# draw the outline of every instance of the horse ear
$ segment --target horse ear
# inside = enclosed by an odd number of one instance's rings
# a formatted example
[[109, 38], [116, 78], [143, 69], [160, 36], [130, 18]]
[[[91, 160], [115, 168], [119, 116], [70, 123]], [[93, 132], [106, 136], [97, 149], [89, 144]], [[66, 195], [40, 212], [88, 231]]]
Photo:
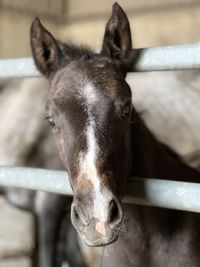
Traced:
[[49, 77], [51, 73], [57, 69], [61, 63], [62, 53], [62, 52], [57, 42], [52, 35], [52, 34], [45, 29], [38, 18], [36, 18], [33, 22], [31, 26], [30, 37], [32, 52], [35, 63], [40, 72], [47, 77]]
[[128, 19], [125, 13], [121, 7], [120, 8], [119, 4], [115, 3], [112, 8], [112, 13], [106, 25], [105, 31], [102, 48], [101, 54], [117, 60], [121, 63], [120, 64], [125, 70], [127, 73], [129, 66], [128, 58], [132, 48], [132, 43], [130, 27]]

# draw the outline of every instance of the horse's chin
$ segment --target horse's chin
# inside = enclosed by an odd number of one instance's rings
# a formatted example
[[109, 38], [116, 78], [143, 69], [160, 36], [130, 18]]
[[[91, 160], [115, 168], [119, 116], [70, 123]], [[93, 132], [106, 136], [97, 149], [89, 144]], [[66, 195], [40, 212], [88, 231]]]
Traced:
[[83, 241], [87, 246], [94, 247], [99, 247], [106, 246], [115, 242], [118, 238], [118, 234], [114, 234], [110, 233], [109, 235], [105, 236], [94, 235], [93, 237], [88, 237], [87, 234], [84, 234], [79, 232], [78, 231], [79, 235]]

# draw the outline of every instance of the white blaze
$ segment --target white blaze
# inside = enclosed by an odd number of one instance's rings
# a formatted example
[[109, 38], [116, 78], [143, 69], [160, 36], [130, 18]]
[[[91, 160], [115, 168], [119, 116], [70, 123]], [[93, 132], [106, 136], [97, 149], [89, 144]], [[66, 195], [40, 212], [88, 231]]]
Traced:
[[100, 150], [95, 136], [96, 123], [94, 118], [91, 112], [91, 106], [96, 104], [97, 100], [97, 97], [94, 86], [89, 82], [82, 90], [82, 94], [85, 99], [87, 108], [87, 112], [88, 116], [87, 125], [85, 130], [86, 134], [87, 145], [87, 149], [85, 153], [80, 155], [80, 166], [81, 176], [86, 178], [86, 179], [90, 180], [94, 187], [94, 215], [101, 223], [100, 230], [97, 224], [96, 230], [104, 235], [105, 229], [105, 222], [107, 217], [108, 199], [105, 199], [103, 195], [100, 190], [100, 178], [98, 175], [97, 166], [97, 156]]
[[98, 190], [100, 186], [100, 182], [97, 171], [96, 164], [96, 156], [98, 151], [98, 147], [96, 143], [95, 136], [94, 124], [95, 125], [94, 121], [91, 121], [90, 119], [89, 125], [88, 125], [86, 130], [87, 146], [87, 150], [85, 154], [84, 154], [82, 158], [81, 171], [82, 172], [85, 174], [86, 178], [90, 180], [94, 186], [95, 190]]

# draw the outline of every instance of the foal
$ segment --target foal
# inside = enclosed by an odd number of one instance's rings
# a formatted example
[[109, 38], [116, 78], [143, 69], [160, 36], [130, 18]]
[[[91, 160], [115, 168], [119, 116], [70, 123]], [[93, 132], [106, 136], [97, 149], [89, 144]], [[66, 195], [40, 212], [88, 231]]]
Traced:
[[33, 23], [31, 29], [31, 45], [35, 63], [41, 73], [49, 79], [50, 85], [49, 96], [47, 102], [47, 117], [57, 139], [60, 156], [69, 175], [74, 197], [71, 209], [71, 218], [74, 226], [83, 240], [90, 246], [110, 246], [109, 253], [103, 260], [103, 266], [166, 267], [200, 267], [200, 254], [198, 250], [200, 243], [200, 215], [192, 213], [133, 205], [121, 205], [121, 199], [126, 191], [127, 180], [128, 176], [148, 177], [185, 180], [189, 177], [196, 181], [200, 178], [200, 174], [181, 162], [176, 155], [159, 143], [146, 128], [133, 107], [131, 91], [125, 80], [126, 73], [130, 70], [134, 60], [129, 23], [125, 13], [118, 4], [114, 4], [111, 16], [106, 26], [102, 49], [98, 55], [89, 49], [70, 45], [59, 42], [43, 27], [37, 18]]

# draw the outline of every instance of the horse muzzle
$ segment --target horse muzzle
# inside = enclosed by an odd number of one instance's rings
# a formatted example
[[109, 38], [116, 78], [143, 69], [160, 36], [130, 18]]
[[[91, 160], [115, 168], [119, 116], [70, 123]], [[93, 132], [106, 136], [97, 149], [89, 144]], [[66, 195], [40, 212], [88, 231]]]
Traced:
[[121, 205], [117, 199], [117, 198], [112, 195], [112, 198], [109, 194], [109, 197], [99, 200], [98, 203], [95, 200], [92, 208], [84, 207], [80, 208], [79, 203], [74, 201], [71, 208], [71, 216], [72, 222], [74, 226], [85, 243], [90, 246], [104, 246], [109, 244], [117, 240], [120, 231], [120, 227], [123, 220], [123, 211]]

